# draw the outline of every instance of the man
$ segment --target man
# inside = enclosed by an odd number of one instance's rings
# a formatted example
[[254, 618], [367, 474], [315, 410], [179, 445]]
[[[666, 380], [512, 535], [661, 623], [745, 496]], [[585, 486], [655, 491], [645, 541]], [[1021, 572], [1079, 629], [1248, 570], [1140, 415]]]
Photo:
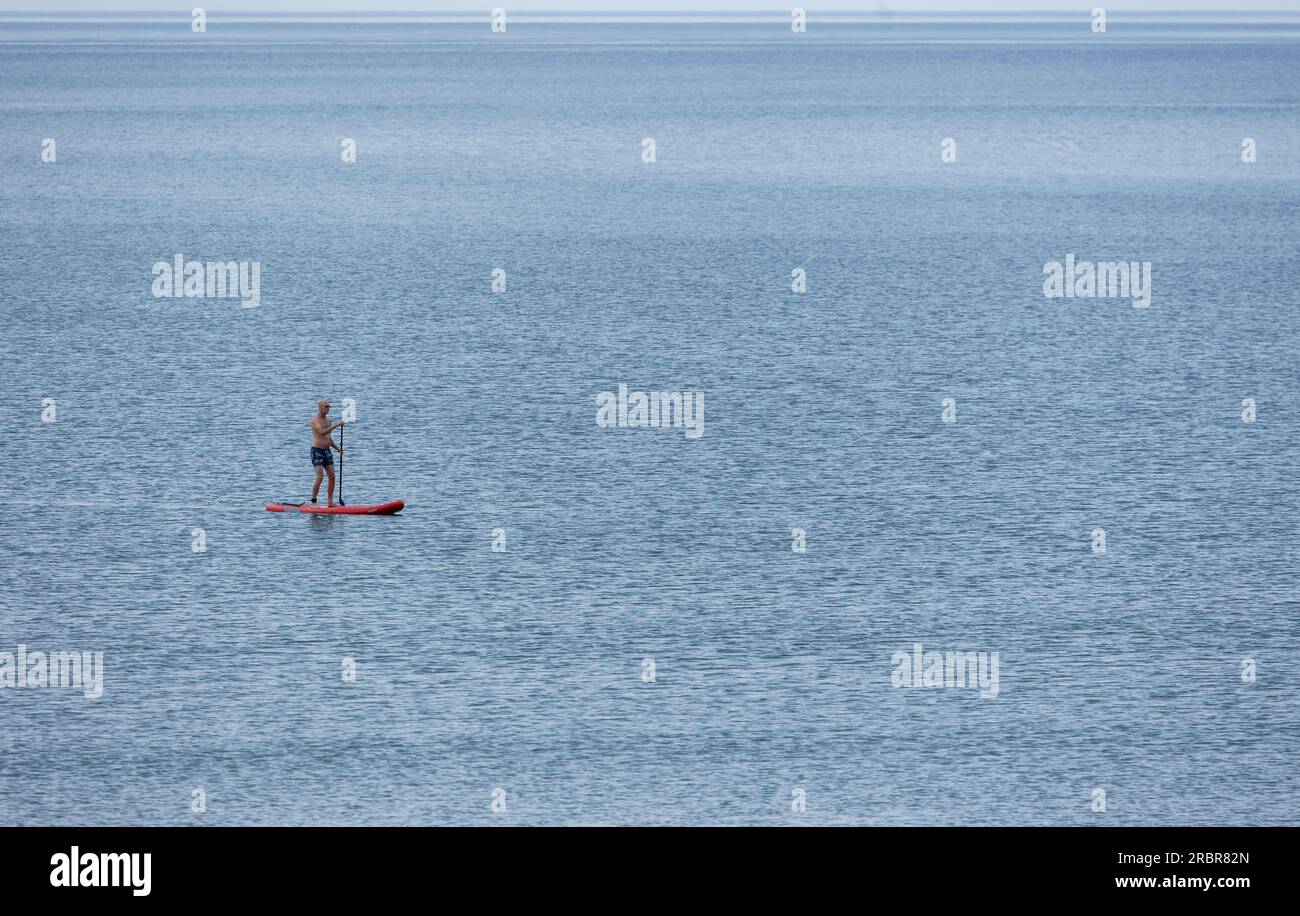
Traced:
[[342, 456], [344, 448], [333, 441], [330, 435], [334, 429], [344, 427], [345, 423], [341, 420], [331, 424], [328, 417], [330, 405], [327, 399], [319, 402], [317, 415], [312, 418], [310, 423], [312, 431], [311, 462], [315, 469], [315, 479], [311, 494], [311, 503], [316, 505], [323, 474], [328, 472], [327, 506], [332, 508], [335, 504], [333, 500], [336, 480], [333, 459], [330, 449], [336, 449]]

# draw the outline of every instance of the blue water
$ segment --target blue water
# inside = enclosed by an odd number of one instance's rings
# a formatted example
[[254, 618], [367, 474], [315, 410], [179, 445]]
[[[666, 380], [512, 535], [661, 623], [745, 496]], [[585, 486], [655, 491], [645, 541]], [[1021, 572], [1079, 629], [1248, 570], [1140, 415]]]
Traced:
[[[600, 823], [771, 824], [1295, 824], [1300, 796], [1300, 599], [1297, 548], [1300, 23], [1133, 24], [1113, 15], [1107, 36], [1067, 22], [825, 24], [796, 37], [783, 22], [513, 24], [504, 37], [479, 24], [233, 24], [198, 37], [178, 23], [0, 23], [0, 457], [7, 504], [0, 530], [0, 650], [104, 651], [104, 696], [63, 688], [0, 689], [0, 824]], [[304, 496], [311, 482], [306, 422], [320, 397], [357, 403], [344, 439], [347, 501], [408, 500], [398, 518], [310, 518], [265, 513], [266, 499]], [[261, 305], [151, 296], [152, 264], [175, 255], [261, 262]], [[1043, 264], [1066, 256], [1152, 262], [1153, 302], [1043, 298]], [[596, 426], [595, 395], [618, 387], [706, 392], [705, 434]], [[925, 649], [999, 652], [1000, 693], [891, 687], [892, 653]], [[341, 138], [357, 139], [357, 163], [340, 162]], [[39, 161], [43, 137], [57, 139], [57, 163]], [[1241, 138], [1255, 138], [1259, 161], [1240, 161]], [[942, 138], [957, 140], [957, 162], [940, 162]], [[656, 139], [657, 162], [641, 162], [641, 138]], [[807, 293], [790, 291], [794, 267], [807, 269]], [[491, 552], [492, 529], [506, 529], [507, 552]], [[793, 552], [791, 528], [807, 531], [807, 553]]]

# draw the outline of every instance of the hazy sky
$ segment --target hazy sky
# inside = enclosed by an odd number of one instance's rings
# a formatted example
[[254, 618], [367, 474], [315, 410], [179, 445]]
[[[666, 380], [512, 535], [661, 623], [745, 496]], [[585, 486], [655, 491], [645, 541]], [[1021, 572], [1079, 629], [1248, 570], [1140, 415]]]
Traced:
[[253, 0], [182, 0], [0, 0], [0, 12], [27, 11], [51, 12], [56, 11], [100, 12], [124, 10], [174, 13], [186, 19], [193, 7], [203, 7], [211, 17], [230, 12], [266, 11], [307, 12], [320, 11], [373, 13], [377, 10], [435, 15], [440, 12], [484, 12], [499, 5], [509, 12], [573, 11], [610, 12], [667, 11], [762, 11], [787, 13], [794, 6], [803, 6], [813, 18], [819, 12], [874, 12], [884, 7], [898, 13], [918, 11], [956, 11], [973, 12], [1011, 10], [1077, 11], [1086, 18], [1093, 7], [1100, 6], [1111, 12], [1164, 11], [1203, 11], [1243, 9], [1294, 12], [1300, 11], [1300, 0], [1126, 0], [1114, 3], [1098, 0], [891, 0], [887, 3], [876, 0], [723, 0], [511, 0], [444, 0], [440, 2], [417, 2], [413, 0]]

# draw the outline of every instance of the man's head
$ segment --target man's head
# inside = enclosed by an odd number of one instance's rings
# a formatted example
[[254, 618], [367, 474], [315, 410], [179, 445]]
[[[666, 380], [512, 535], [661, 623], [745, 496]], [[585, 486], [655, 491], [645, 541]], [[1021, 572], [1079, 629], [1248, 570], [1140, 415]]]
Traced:
[[330, 408], [330, 404], [328, 400], [321, 400], [318, 405], [318, 412], [321, 417], [324, 417], [328, 415]]

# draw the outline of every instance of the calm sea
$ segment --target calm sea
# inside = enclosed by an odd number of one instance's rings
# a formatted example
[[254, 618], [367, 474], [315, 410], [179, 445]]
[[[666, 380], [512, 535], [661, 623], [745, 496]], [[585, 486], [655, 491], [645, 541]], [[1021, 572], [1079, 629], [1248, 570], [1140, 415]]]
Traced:
[[[1112, 20], [1104, 36], [1073, 20], [816, 20], [799, 36], [786, 21], [512, 22], [503, 36], [479, 22], [209, 22], [0, 20], [0, 648], [0, 652], [103, 652], [103, 696], [68, 687], [0, 688], [0, 824], [424, 824], [428, 823], [1037, 824], [1296, 823], [1300, 795], [1300, 592], [1298, 588], [1300, 20]], [[302, 498], [311, 483], [306, 424], [319, 398], [356, 409], [344, 435], [346, 500], [408, 502], [395, 518], [313, 518], [264, 512], [268, 498]], [[1045, 299], [1043, 267], [1067, 257], [1152, 263], [1151, 307], [1116, 298]], [[704, 433], [597, 426], [596, 396], [619, 388], [705, 393]], [[152, 296], [154, 263], [185, 259], [258, 261], [261, 303]], [[895, 654], [921, 651], [998, 653], [997, 689], [899, 687]]]

